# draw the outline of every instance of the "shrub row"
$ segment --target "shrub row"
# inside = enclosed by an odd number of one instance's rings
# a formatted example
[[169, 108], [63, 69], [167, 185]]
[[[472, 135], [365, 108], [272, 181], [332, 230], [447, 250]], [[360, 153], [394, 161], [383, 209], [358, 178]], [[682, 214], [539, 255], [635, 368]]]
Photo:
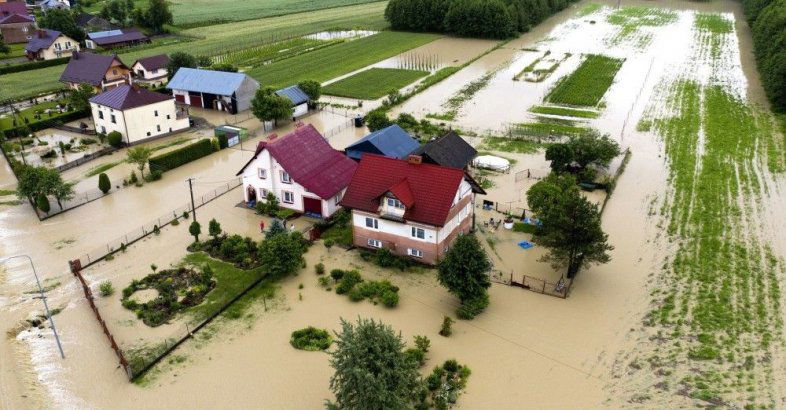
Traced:
[[754, 44], [754, 51], [763, 86], [775, 112], [786, 112], [786, 0], [743, 0], [743, 5], [752, 29]]
[[551, 15], [565, 8], [576, 0], [391, 0], [386, 8], [385, 17], [394, 29], [399, 30], [434, 32], [443, 32], [463, 36], [490, 38], [509, 38], [517, 32], [525, 32]]
[[0, 66], [0, 75], [33, 70], [48, 67], [65, 64], [70, 60], [70, 56], [66, 57], [48, 60], [38, 61], [34, 61], [18, 64], [4, 66]]
[[212, 143], [210, 139], [203, 139], [197, 142], [170, 152], [149, 159], [149, 166], [151, 170], [155, 169], [164, 172], [178, 167], [187, 163], [203, 157], [217, 151], [216, 147]]
[[7, 138], [19, 136], [21, 131], [25, 128], [29, 129], [29, 131], [33, 132], [45, 129], [71, 121], [83, 118], [88, 116], [91, 114], [89, 110], [78, 110], [54, 116], [44, 119], [4, 130], [3, 135]]

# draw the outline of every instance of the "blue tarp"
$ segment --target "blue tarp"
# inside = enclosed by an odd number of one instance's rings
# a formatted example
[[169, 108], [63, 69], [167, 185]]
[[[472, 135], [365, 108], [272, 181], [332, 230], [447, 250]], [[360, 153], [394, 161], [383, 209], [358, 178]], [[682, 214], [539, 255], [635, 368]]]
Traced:
[[398, 125], [393, 125], [383, 129], [373, 132], [346, 148], [346, 152], [349, 157], [353, 159], [359, 160], [363, 153], [370, 153], [382, 155], [391, 158], [400, 159], [404, 159], [414, 150], [419, 147], [420, 144]]
[[518, 243], [518, 246], [522, 248], [523, 249], [529, 249], [535, 246], [533, 243], [526, 241], [522, 241]]

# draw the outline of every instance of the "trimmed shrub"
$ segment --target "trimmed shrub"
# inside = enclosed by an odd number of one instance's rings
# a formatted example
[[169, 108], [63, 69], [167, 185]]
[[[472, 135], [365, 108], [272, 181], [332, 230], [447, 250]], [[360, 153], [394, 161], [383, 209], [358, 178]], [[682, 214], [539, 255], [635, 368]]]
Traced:
[[443, 319], [443, 320], [441, 328], [439, 332], [440, 335], [446, 337], [450, 336], [452, 333], [452, 325], [454, 322], [450, 317], [446, 316]]
[[380, 298], [382, 302], [385, 306], [390, 308], [398, 306], [399, 297], [398, 293], [394, 291], [390, 290], [385, 290], [382, 294]]
[[216, 151], [209, 139], [203, 139], [197, 142], [170, 152], [154, 157], [150, 158], [149, 163], [150, 170], [156, 170], [163, 172], [173, 169], [190, 162], [208, 155]]
[[105, 173], [101, 173], [100, 175], [99, 173], [98, 183], [98, 187], [105, 195], [111, 188], [111, 183], [108, 177]]
[[319, 329], [309, 326], [309, 327], [295, 331], [291, 335], [290, 344], [297, 349], [309, 351], [316, 351], [328, 349], [333, 341], [333, 340], [328, 331], [323, 329]]
[[217, 131], [216, 133], [216, 137], [218, 141], [219, 145], [219, 149], [224, 149], [228, 147], [228, 140], [226, 134], [222, 131]]
[[323, 275], [325, 272], [325, 268], [324, 264], [320, 262], [315, 265], [315, 271], [317, 275]]
[[332, 269], [330, 273], [331, 278], [333, 278], [335, 282], [337, 282], [343, 278], [345, 271], [338, 269]]
[[122, 135], [120, 132], [116, 131], [111, 131], [107, 136], [107, 138], [108, 144], [116, 148], [117, 148], [121, 147], [123, 143], [122, 139]]

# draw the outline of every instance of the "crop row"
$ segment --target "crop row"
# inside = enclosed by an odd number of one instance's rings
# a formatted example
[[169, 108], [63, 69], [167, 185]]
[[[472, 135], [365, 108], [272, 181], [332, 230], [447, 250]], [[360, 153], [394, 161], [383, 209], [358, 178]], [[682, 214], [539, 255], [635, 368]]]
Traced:
[[546, 97], [547, 102], [566, 105], [594, 107], [598, 105], [608, 89], [612, 84], [617, 73], [625, 60], [599, 55], [590, 54], [574, 72], [559, 81]]

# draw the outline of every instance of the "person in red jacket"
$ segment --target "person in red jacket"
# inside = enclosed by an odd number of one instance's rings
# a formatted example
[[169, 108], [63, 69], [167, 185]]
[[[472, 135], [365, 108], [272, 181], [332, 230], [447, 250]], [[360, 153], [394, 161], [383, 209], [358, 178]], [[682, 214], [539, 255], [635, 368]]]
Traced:
[[265, 225], [264, 220], [261, 220], [260, 223], [260, 230], [263, 234], [264, 233]]

